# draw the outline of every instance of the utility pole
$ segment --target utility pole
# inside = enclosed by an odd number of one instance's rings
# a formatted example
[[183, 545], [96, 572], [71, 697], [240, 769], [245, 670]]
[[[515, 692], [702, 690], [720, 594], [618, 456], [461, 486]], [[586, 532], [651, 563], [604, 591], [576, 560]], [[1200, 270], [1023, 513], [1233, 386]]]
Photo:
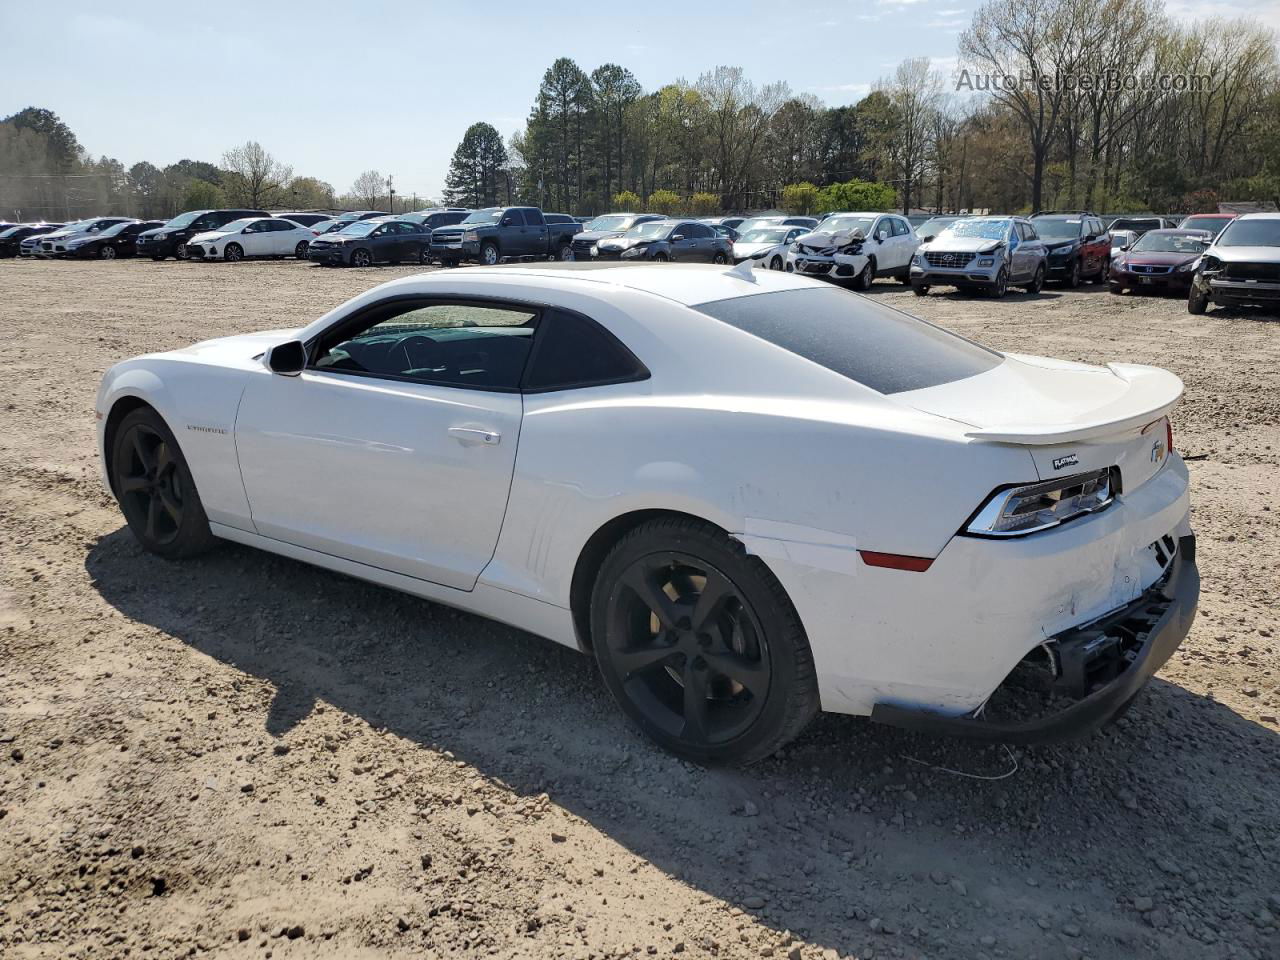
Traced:
[[394, 206], [394, 197], [393, 180], [392, 175], [388, 175], [387, 179], [387, 183], [389, 206], [389, 212], [393, 214], [395, 213]]

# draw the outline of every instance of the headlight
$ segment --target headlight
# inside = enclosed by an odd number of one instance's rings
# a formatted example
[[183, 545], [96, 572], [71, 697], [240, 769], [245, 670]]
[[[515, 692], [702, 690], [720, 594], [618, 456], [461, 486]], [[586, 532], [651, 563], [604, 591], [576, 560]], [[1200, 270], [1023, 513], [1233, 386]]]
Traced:
[[1181, 273], [1190, 272], [1196, 269], [1200, 262], [1200, 258], [1197, 258], [1182, 265], [1178, 268], [1178, 272]]
[[639, 255], [643, 250], [643, 248], [639, 246], [632, 246], [622, 250], [620, 255], [623, 257], [633, 257]]
[[993, 266], [995, 261], [993, 257], [984, 257], [978, 259], [976, 265], [978, 267], [989, 267]]
[[465, 242], [473, 242], [478, 240], [478, 232], [474, 231], [465, 231], [462, 238]]
[[1059, 525], [1076, 517], [1103, 509], [1111, 503], [1114, 497], [1113, 467], [1091, 472], [998, 491], [985, 502], [965, 529], [966, 534], [990, 537], [1007, 537], [1024, 535]]
[[1219, 257], [1206, 255], [1200, 260], [1203, 267], [1203, 272], [1207, 273], [1214, 272], [1218, 272], [1222, 266]]
[[854, 255], [860, 255], [862, 251], [862, 243], [856, 243], [847, 245], [838, 251], [843, 255], [849, 256]]
[[598, 256], [599, 252], [598, 245], [594, 243], [590, 248], [590, 255], [594, 257], [594, 256]]

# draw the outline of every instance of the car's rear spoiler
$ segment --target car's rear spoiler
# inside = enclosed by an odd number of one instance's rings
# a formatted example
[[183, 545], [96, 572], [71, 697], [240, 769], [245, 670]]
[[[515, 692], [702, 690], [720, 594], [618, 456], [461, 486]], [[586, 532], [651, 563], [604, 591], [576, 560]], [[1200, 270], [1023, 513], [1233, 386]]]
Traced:
[[1143, 427], [1167, 414], [1180, 398], [1184, 389], [1181, 379], [1166, 370], [1145, 365], [1108, 363], [1108, 370], [1129, 385], [1129, 389], [1115, 400], [1093, 410], [1085, 417], [1064, 423], [1006, 424], [989, 428], [976, 428], [965, 432], [968, 437], [987, 441], [1033, 445], [1052, 445], [1079, 441], [1106, 434], [1113, 434]]

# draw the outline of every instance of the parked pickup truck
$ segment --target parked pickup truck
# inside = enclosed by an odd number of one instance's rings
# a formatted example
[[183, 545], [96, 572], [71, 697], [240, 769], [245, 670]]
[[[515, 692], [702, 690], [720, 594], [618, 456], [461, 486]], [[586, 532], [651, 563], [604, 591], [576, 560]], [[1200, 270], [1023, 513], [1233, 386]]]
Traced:
[[571, 238], [582, 229], [580, 223], [549, 222], [540, 209], [535, 207], [493, 207], [474, 211], [459, 224], [433, 229], [430, 250], [430, 255], [447, 266], [454, 266], [463, 261], [477, 261], [482, 264], [494, 265], [505, 259], [547, 258], [569, 260], [573, 258]]

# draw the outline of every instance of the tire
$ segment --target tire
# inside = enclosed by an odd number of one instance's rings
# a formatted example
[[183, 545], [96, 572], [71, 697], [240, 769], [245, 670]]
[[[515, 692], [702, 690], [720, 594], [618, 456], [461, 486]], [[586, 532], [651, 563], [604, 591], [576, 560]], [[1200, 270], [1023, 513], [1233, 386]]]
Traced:
[[911, 285], [912, 283], [910, 273], [910, 267], [909, 265], [897, 276], [897, 280], [904, 285]]
[[372, 255], [367, 249], [359, 248], [352, 252], [350, 260], [350, 265], [354, 267], [364, 268], [372, 265]]
[[1109, 284], [1110, 264], [1109, 259], [1104, 258], [1099, 269], [1096, 279], [1096, 282], [1101, 285], [1105, 285]]
[[156, 262], [162, 262], [167, 258], [163, 256], [156, 256], [152, 255], [151, 259]]
[[725, 265], [728, 261], [728, 257], [722, 252], [718, 252], [713, 255], [712, 262], [717, 265]]
[[1064, 282], [1065, 286], [1073, 289], [1079, 287], [1081, 280], [1080, 260], [1073, 260], [1071, 270]]
[[556, 260], [562, 262], [566, 262], [573, 261], [575, 258], [571, 244], [561, 244], [557, 251]]
[[[765, 565], [719, 529], [696, 519], [671, 517], [642, 523], [619, 541], [605, 558], [591, 593], [591, 622], [594, 652], [605, 683], [624, 713], [639, 729], [669, 751], [695, 762], [749, 764], [771, 755], [801, 732], [819, 709], [815, 668], [803, 627], [783, 588]], [[711, 588], [720, 595], [701, 612], [698, 601], [712, 594]]]
[[458, 261], [455, 259], [441, 259], [442, 266], [448, 269], [452, 269], [458, 267]]
[[928, 295], [930, 288], [927, 284], [913, 283], [912, 286], [912, 290], [915, 295], [923, 297]]
[[128, 413], [117, 427], [113, 441], [111, 484], [130, 529], [144, 549], [169, 559], [185, 558], [206, 551], [215, 544], [196, 486], [178, 443], [160, 415], [147, 406]]
[[496, 244], [490, 243], [486, 243], [481, 246], [479, 253], [479, 260], [481, 264], [493, 266], [498, 264], [500, 260], [500, 253]]
[[1033, 295], [1038, 295], [1043, 289], [1045, 274], [1045, 267], [1041, 263], [1037, 268], [1031, 283], [1025, 287], [1027, 293]]
[[875, 259], [869, 257], [863, 269], [855, 278], [854, 283], [854, 289], [864, 292], [870, 290], [874, 282], [875, 274]]
[[1209, 300], [1207, 295], [1199, 291], [1193, 285], [1188, 297], [1187, 307], [1190, 314], [1197, 315], [1202, 315], [1206, 313], [1209, 305]]
[[655, 262], [668, 262], [669, 258], [667, 254], [659, 252], [654, 254], [651, 259]]
[[308, 241], [300, 241], [295, 247], [294, 254], [295, 258], [299, 260], [305, 260], [307, 257], [307, 252], [309, 245]]
[[991, 295], [995, 298], [1002, 298], [1006, 295], [1008, 288], [1008, 269], [1003, 265], [998, 273], [995, 281], [990, 290]]
[[774, 256], [769, 263], [769, 269], [779, 271], [783, 270], [783, 262], [780, 257]]
[[175, 260], [184, 261], [189, 260], [189, 255], [186, 249], [185, 243], [175, 244], [174, 255]]
[[108, 244], [99, 248], [98, 257], [104, 260], [113, 260], [117, 258], [117, 252], [114, 246]]
[[238, 262], [244, 259], [244, 252], [242, 247], [236, 243], [229, 243], [224, 249], [224, 259], [228, 262]]
[[1117, 283], [1111, 282], [1107, 285], [1111, 294], [1122, 295], [1124, 292], [1124, 287]]
[[419, 250], [418, 261], [420, 265], [429, 265], [431, 261], [430, 255], [428, 247], [422, 246]]

